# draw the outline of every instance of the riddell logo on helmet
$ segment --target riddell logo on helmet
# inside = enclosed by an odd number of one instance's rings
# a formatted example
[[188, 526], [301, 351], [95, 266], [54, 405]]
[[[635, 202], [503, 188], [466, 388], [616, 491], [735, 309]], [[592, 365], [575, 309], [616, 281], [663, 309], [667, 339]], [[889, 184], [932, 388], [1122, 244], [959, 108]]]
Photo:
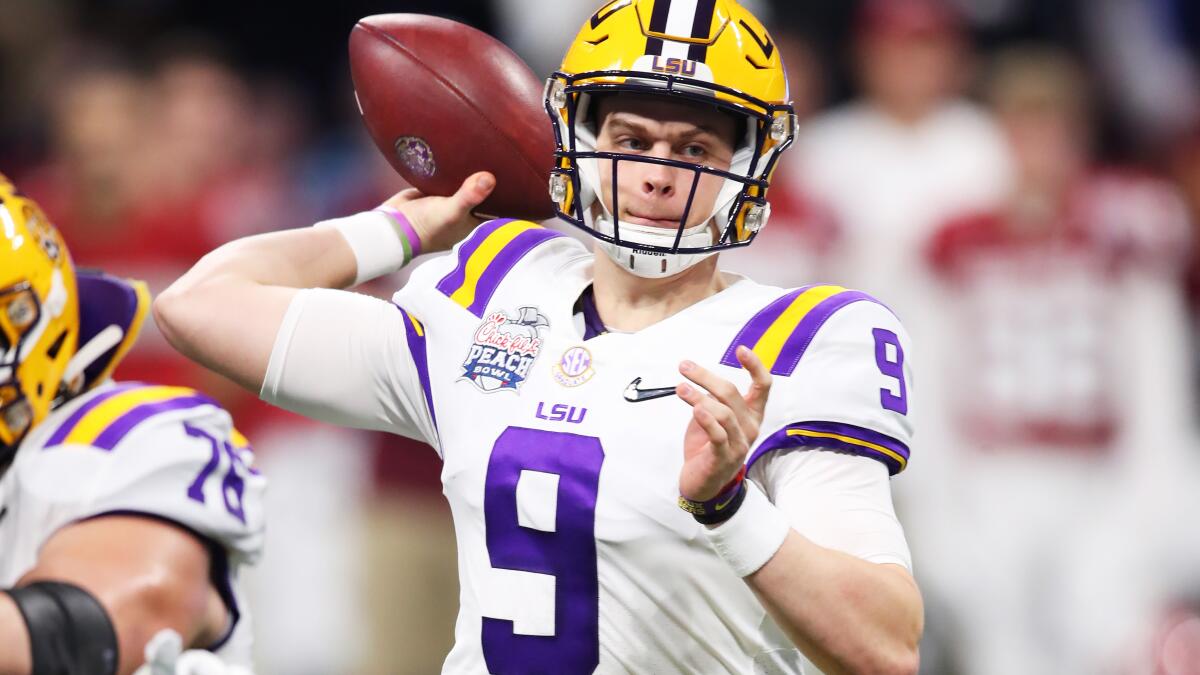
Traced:
[[678, 74], [690, 77], [696, 75], [698, 62], [690, 60], [672, 57], [660, 60], [659, 56], [654, 56], [652, 61], [651, 70], [658, 72], [669, 74]]

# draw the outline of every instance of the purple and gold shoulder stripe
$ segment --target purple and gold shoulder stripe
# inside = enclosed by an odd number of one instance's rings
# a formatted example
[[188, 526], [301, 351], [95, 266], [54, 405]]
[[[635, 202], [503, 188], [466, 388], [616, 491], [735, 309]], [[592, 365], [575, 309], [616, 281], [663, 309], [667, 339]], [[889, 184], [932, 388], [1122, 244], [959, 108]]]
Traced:
[[431, 390], [431, 384], [429, 372], [425, 329], [422, 323], [404, 309], [398, 305], [394, 305], [401, 314], [406, 336], [407, 343], [421, 384], [430, 418], [435, 429], [437, 425]]
[[722, 357], [721, 364], [741, 368], [736, 356], [736, 348], [743, 345], [753, 350], [773, 375], [791, 376], [820, 327], [838, 310], [852, 303], [862, 301], [879, 302], [865, 293], [846, 289], [840, 286], [822, 285], [801, 288], [783, 295], [758, 312], [739, 332]]
[[94, 396], [76, 410], [58, 427], [44, 444], [46, 448], [67, 444], [91, 446], [98, 449], [110, 451], [136, 427], [152, 417], [166, 412], [207, 406], [220, 407], [216, 401], [189, 388], [151, 385], [140, 383], [122, 383]]
[[436, 289], [478, 317], [482, 318], [488, 303], [504, 278], [525, 255], [544, 242], [564, 235], [529, 221], [509, 219], [497, 219], [481, 225], [458, 249], [456, 268], [437, 284]]
[[870, 429], [849, 424], [823, 421], [809, 421], [789, 425], [766, 438], [753, 452], [746, 463], [748, 467], [769, 452], [787, 448], [813, 449], [817, 448], [867, 457], [882, 462], [888, 469], [890, 475], [896, 475], [906, 467], [909, 459], [909, 449], [905, 444], [890, 436]]

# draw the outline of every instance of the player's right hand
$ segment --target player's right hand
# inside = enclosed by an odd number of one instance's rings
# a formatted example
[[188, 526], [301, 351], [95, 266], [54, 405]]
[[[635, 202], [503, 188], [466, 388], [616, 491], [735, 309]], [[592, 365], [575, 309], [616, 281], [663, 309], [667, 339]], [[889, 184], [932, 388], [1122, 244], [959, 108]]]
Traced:
[[712, 499], [737, 475], [759, 434], [773, 377], [757, 355], [747, 347], [741, 345], [736, 351], [737, 360], [751, 373], [752, 385], [744, 396], [733, 383], [691, 361], [680, 363], [680, 372], [696, 386], [685, 383], [678, 386], [675, 393], [693, 408], [693, 415], [684, 435], [684, 462], [680, 478], [680, 495], [691, 501], [703, 502]]
[[477, 172], [466, 179], [454, 195], [448, 197], [426, 196], [414, 188], [406, 189], [386, 201], [385, 205], [398, 209], [407, 217], [420, 239], [422, 253], [446, 251], [463, 239], [484, 220], [473, 212], [492, 192], [496, 184], [496, 178], [489, 172]]

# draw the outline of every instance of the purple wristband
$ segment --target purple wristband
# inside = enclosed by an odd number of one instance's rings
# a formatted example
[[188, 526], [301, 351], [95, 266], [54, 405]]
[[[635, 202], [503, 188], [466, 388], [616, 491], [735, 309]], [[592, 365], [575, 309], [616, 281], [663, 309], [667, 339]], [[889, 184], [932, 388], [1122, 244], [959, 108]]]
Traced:
[[723, 488], [719, 494], [704, 502], [693, 501], [681, 495], [678, 499], [678, 505], [693, 516], [698, 522], [708, 525], [718, 524], [732, 517], [740, 507], [745, 498], [746, 492], [745, 481], [746, 469], [744, 465], [732, 481]]
[[407, 239], [406, 252], [409, 252], [408, 261], [420, 255], [421, 249], [421, 244], [420, 239], [407, 217], [399, 210], [390, 206], [384, 205], [377, 208], [376, 210], [384, 213], [389, 216], [398, 227], [398, 233], [402, 235], [402, 239]]

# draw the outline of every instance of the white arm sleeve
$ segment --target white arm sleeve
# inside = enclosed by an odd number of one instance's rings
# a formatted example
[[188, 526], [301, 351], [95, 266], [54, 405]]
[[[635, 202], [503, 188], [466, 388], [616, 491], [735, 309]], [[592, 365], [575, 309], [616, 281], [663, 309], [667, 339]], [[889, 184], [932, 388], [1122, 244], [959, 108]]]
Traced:
[[406, 317], [395, 305], [372, 297], [344, 291], [311, 289], [299, 292], [290, 305], [277, 336], [260, 394], [264, 401], [317, 420], [350, 427], [387, 431], [435, 444], [436, 435], [426, 402], [419, 369], [425, 368], [424, 355], [414, 356], [410, 347]]
[[792, 528], [818, 545], [841, 551], [873, 563], [894, 563], [912, 571], [911, 558], [902, 528], [894, 512], [887, 467], [874, 459], [817, 449], [775, 451], [752, 465], [750, 476], [762, 487], [771, 501], [784, 512]]

